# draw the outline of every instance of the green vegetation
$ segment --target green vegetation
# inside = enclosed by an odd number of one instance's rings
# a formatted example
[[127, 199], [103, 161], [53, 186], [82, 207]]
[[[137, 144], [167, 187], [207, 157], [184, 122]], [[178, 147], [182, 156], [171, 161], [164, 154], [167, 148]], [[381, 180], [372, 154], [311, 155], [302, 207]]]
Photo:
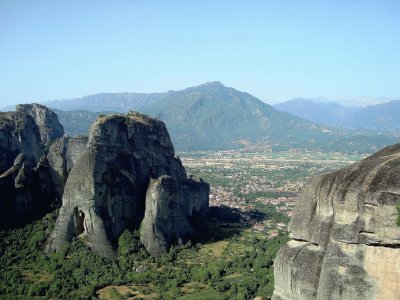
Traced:
[[119, 257], [115, 259], [106, 259], [95, 255], [78, 238], [59, 252], [48, 256], [42, 252], [43, 245], [54, 224], [56, 211], [39, 220], [22, 228], [0, 232], [0, 262], [2, 269], [0, 276], [0, 293], [3, 299], [28, 298], [88, 299], [99, 297], [110, 299], [124, 299], [133, 296], [144, 299], [222, 299], [248, 299], [255, 296], [269, 297], [273, 289], [273, 260], [279, 248], [287, 239], [286, 234], [269, 240], [264, 235], [255, 233], [243, 228], [228, 228], [214, 219], [199, 219], [193, 225], [201, 230], [198, 240], [181, 247], [175, 247], [168, 253], [159, 258], [149, 257], [139, 240], [138, 232], [126, 230], [119, 239]]
[[[79, 99], [50, 103], [51, 107], [61, 108], [66, 111], [55, 110], [67, 133], [74, 135], [87, 133], [92, 122], [96, 119], [98, 114], [92, 111], [116, 111], [125, 113], [133, 109], [160, 119], [166, 123], [174, 145], [178, 149], [191, 151], [209, 149], [238, 149], [246, 145], [257, 144], [274, 151], [282, 151], [292, 149], [302, 149], [328, 151], [339, 151], [345, 153], [371, 153], [383, 147], [397, 142], [397, 138], [389, 135], [353, 131], [333, 128], [311, 122], [287, 113], [278, 111], [269, 105], [250, 95], [224, 86], [218, 82], [212, 82], [178, 91], [173, 91], [165, 93], [146, 94], [101, 94], [89, 96]], [[79, 111], [75, 109], [85, 109], [90, 111]]]
[[71, 111], [65, 111], [54, 109], [52, 109], [58, 116], [60, 122], [63, 126], [66, 133], [70, 134], [71, 136], [88, 135], [89, 130], [91, 126], [99, 116], [103, 117], [112, 113], [110, 112], [93, 112], [81, 110]]
[[400, 204], [399, 202], [396, 206], [397, 211], [398, 215], [397, 220], [397, 224], [400, 228]]
[[282, 222], [286, 224], [290, 222], [290, 218], [283, 214], [277, 211], [275, 206], [270, 204], [264, 204], [259, 202], [255, 202], [255, 207], [258, 211], [266, 214], [266, 218], [273, 221], [273, 223], [278, 223]]
[[[264, 219], [270, 220], [268, 227], [253, 230], [238, 223], [227, 223], [208, 218], [190, 220], [197, 231], [197, 239], [181, 247], [172, 248], [170, 252], [157, 259], [149, 257], [140, 242], [138, 232], [126, 230], [119, 239], [119, 256], [115, 259], [106, 259], [96, 256], [83, 244], [81, 239], [75, 240], [59, 252], [48, 256], [42, 252], [43, 245], [54, 224], [57, 211], [52, 212], [42, 219], [22, 228], [0, 232], [0, 262], [2, 269], [0, 276], [0, 299], [33, 298], [89, 299], [98, 297], [104, 299], [248, 299], [258, 296], [268, 299], [273, 289], [273, 260], [279, 248], [287, 239], [283, 229], [274, 228], [276, 223], [288, 223], [288, 217], [279, 211], [279, 204], [275, 205], [254, 201], [258, 198], [278, 198], [292, 195], [304, 180], [303, 176], [322, 173], [346, 165], [360, 157], [346, 156], [335, 153], [301, 152], [290, 151], [277, 154], [269, 152], [228, 152], [220, 155], [216, 152], [183, 153], [183, 161], [187, 169], [211, 182], [213, 190], [220, 184], [226, 191], [232, 191], [233, 197], [238, 197], [252, 204], [259, 214], [256, 219], [260, 216]], [[279, 234], [276, 238], [267, 239], [270, 230]], [[188, 160], [191, 166], [186, 166]]]

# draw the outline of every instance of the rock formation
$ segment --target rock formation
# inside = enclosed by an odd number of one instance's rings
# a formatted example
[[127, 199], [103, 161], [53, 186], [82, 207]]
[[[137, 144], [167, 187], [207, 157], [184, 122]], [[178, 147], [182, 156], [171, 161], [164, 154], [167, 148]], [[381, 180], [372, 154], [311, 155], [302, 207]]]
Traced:
[[53, 195], [50, 185], [50, 167], [46, 157], [47, 149], [51, 142], [63, 135], [64, 131], [55, 114], [46, 107], [38, 104], [30, 105], [18, 105], [15, 112], [0, 113], [0, 193], [2, 196], [0, 200], [0, 225], [6, 225], [10, 223], [20, 223], [30, 217], [38, 215], [49, 207], [49, 203]]
[[51, 146], [48, 153], [47, 157], [49, 162], [51, 166], [50, 171], [50, 177], [52, 188], [55, 192], [55, 197], [58, 199], [62, 199], [63, 194], [66, 181], [71, 170], [81, 154], [85, 151], [88, 138], [83, 136], [77, 137], [71, 137], [65, 134], [63, 137], [55, 141]]
[[291, 240], [281, 248], [275, 260], [275, 290], [272, 299], [398, 299], [400, 288], [400, 229], [395, 222], [399, 216], [396, 207], [400, 202], [400, 143], [386, 148], [362, 161], [340, 170], [313, 179], [307, 184], [297, 202], [294, 214], [289, 225]]
[[[174, 237], [180, 233], [178, 223], [183, 222], [182, 226], [190, 227], [185, 218], [195, 211], [204, 211], [208, 206], [209, 185], [205, 183], [188, 178], [179, 158], [175, 157], [174, 149], [164, 123], [141, 114], [132, 112], [126, 116], [116, 115], [98, 118], [91, 128], [88, 144], [72, 168], [65, 185], [61, 210], [54, 229], [45, 246], [45, 252], [51, 253], [59, 249], [74, 237], [81, 236], [94, 252], [107, 257], [115, 255], [115, 244], [122, 231], [129, 225], [138, 228], [145, 214], [149, 220], [158, 224], [157, 217], [168, 219], [174, 231], [170, 236], [163, 236], [162, 251], [167, 250]], [[142, 239], [151, 245], [158, 236], [151, 235], [154, 231], [142, 230]], [[168, 201], [175, 203], [177, 211], [164, 207]], [[148, 199], [149, 205], [145, 207], [146, 195], [149, 185]], [[60, 153], [64, 152], [62, 142], [58, 147]], [[160, 192], [153, 192], [158, 190], [156, 182], [160, 182]], [[161, 216], [156, 210], [161, 207]], [[170, 176], [156, 179], [164, 175]]]
[[192, 209], [199, 211], [203, 211], [206, 207], [207, 201], [209, 189], [208, 184], [202, 181], [195, 181], [191, 179], [177, 181], [173, 178], [169, 176], [162, 176], [156, 179], [152, 179], [147, 190], [145, 216], [141, 228], [141, 240], [148, 252], [153, 256], [158, 256], [168, 251], [172, 243], [183, 244], [193, 233], [193, 229], [188, 221], [187, 216], [192, 214]]
[[41, 141], [42, 145], [48, 146], [56, 139], [62, 137], [64, 133], [64, 129], [60, 122], [59, 123], [58, 117], [55, 113], [44, 105], [36, 104], [21, 104], [16, 106], [16, 111], [25, 114], [32, 116], [35, 121], [35, 123], [38, 127], [40, 133]]
[[39, 129], [34, 120], [30, 115], [17, 111], [15, 112], [0, 113], [0, 172], [4, 172], [12, 165], [14, 160], [19, 153], [24, 153], [29, 160], [34, 163], [34, 162], [38, 161], [43, 154]]

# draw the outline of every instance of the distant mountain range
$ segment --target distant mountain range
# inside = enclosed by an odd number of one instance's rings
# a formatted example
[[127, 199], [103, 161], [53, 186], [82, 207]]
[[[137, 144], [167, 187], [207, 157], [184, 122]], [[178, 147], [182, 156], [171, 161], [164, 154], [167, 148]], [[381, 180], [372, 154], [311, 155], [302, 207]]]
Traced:
[[400, 132], [400, 100], [395, 100], [389, 102], [365, 107], [360, 110], [356, 111], [352, 116], [348, 123], [349, 127], [391, 131]]
[[385, 103], [363, 107], [348, 107], [340, 105], [336, 103], [328, 103], [318, 102], [300, 98], [292, 100], [274, 105], [275, 108], [281, 111], [290, 113], [311, 121], [333, 126], [337, 127], [392, 132], [400, 132], [400, 104], [400, 100], [395, 100]]
[[77, 99], [52, 101], [45, 104], [55, 109], [66, 131], [72, 135], [87, 134], [89, 127], [99, 114], [107, 114], [111, 111], [125, 113], [132, 109], [162, 119], [166, 124], [174, 144], [179, 150], [235, 149], [256, 144], [273, 150], [298, 149], [318, 149], [324, 151], [359, 152], [370, 153], [387, 145], [398, 142], [398, 138], [391, 136], [379, 134], [361, 134], [357, 132], [335, 128], [309, 121], [289, 113], [279, 111], [251, 95], [225, 86], [219, 82], [209, 82], [202, 85], [178, 91], [170, 91], [165, 93], [143, 94], [126, 93], [118, 94], [98, 94]]
[[348, 107], [335, 103], [318, 102], [316, 101], [301, 98], [298, 98], [285, 102], [273, 105], [274, 108], [280, 111], [284, 111], [303, 118], [313, 122], [317, 122], [323, 124], [333, 126], [343, 126], [343, 124], [348, 122], [352, 115], [362, 108], [358, 107]]
[[101, 93], [99, 94], [91, 95], [80, 98], [78, 98], [67, 100], [56, 100], [43, 103], [48, 106], [57, 109], [70, 111], [73, 110], [85, 110], [95, 112], [109, 111], [120, 112], [126, 112], [130, 110], [138, 110], [161, 99], [163, 94], [157, 93], [148, 94], [138, 93]]
[[97, 118], [101, 114], [107, 115], [113, 112], [93, 112], [84, 110], [80, 110], [66, 111], [52, 108], [53, 111], [57, 113], [60, 122], [64, 127], [66, 133], [73, 136], [85, 135], [86, 137], [89, 133], [89, 130], [91, 126]]

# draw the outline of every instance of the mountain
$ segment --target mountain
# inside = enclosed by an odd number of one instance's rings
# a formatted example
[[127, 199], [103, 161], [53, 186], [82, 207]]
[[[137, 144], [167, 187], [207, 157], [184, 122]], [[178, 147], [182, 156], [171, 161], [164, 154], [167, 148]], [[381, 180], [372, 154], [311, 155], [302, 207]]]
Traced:
[[287, 112], [311, 121], [331, 126], [342, 127], [350, 122], [352, 115], [362, 108], [356, 107], [347, 107], [336, 103], [330, 102], [328, 103], [315, 101], [301, 98], [297, 98], [286, 102], [281, 103], [274, 105], [274, 108], [281, 111]]
[[231, 149], [254, 143], [262, 144], [275, 150], [280, 150], [293, 148], [310, 149], [318, 149], [326, 151], [342, 151], [351, 152], [355, 151], [368, 152], [376, 150], [383, 146], [398, 141], [393, 138], [380, 135], [369, 136], [356, 134], [352, 132], [334, 129], [323, 125], [316, 124], [288, 113], [278, 111], [269, 105], [249, 94], [225, 86], [218, 82], [210, 82], [199, 86], [189, 88], [179, 91], [173, 91], [163, 94], [162, 99], [142, 108], [142, 112], [163, 120], [167, 125], [174, 143], [178, 148], [186, 150], [211, 149]]
[[52, 109], [58, 116], [59, 120], [63, 126], [66, 133], [73, 136], [86, 135], [86, 137], [89, 133], [90, 126], [95, 122], [99, 115], [107, 115], [113, 112], [95, 112], [83, 110], [65, 111], [52, 108]]
[[[126, 113], [130, 110], [136, 110], [162, 120], [166, 123], [174, 143], [179, 150], [235, 149], [256, 144], [272, 150], [301, 149], [315, 149], [325, 151], [357, 152], [370, 153], [390, 144], [396, 143], [398, 139], [387, 135], [365, 134], [360, 134], [354, 131], [334, 129], [325, 125], [315, 123], [289, 113], [279, 111], [251, 95], [225, 86], [219, 82], [210, 82], [197, 86], [178, 91], [171, 91], [164, 93], [142, 94], [137, 93], [105, 94], [92, 95], [77, 99], [46, 102], [57, 112], [66, 132], [71, 135], [87, 135], [89, 127], [100, 114], [110, 115], [110, 111]], [[326, 109], [318, 114], [329, 116], [330, 109]]]
[[171, 135], [171, 139], [179, 150], [235, 149], [254, 144], [261, 144], [265, 147], [275, 150], [282, 150], [294, 148], [305, 149], [317, 149], [325, 151], [364, 152], [369, 153], [390, 144], [397, 143], [397, 139], [383, 135], [364, 135], [345, 130], [340, 130], [314, 123], [288, 113], [279, 111], [251, 95], [225, 86], [219, 82], [210, 82], [182, 90], [156, 94], [128, 94], [132, 95], [140, 95], [141, 99], [147, 99], [147, 102], [136, 102], [131, 107], [126, 102], [118, 107], [114, 105], [120, 101], [114, 100], [113, 95], [118, 98], [121, 94], [106, 94], [111, 103], [95, 100], [96, 112], [82, 111], [65, 111], [77, 103], [84, 108], [93, 107], [92, 99], [97, 99], [98, 95], [84, 97], [79, 100], [67, 100], [49, 103], [57, 103], [57, 107], [63, 110], [56, 110], [61, 122], [64, 126], [66, 132], [73, 135], [82, 134], [87, 134], [89, 127], [99, 114], [109, 114], [100, 112], [112, 108], [116, 110], [137, 110], [141, 112], [160, 119], [165, 122]]
[[389, 102], [371, 106], [368, 106], [354, 113], [348, 123], [348, 125], [354, 128], [362, 128], [367, 129], [380, 130], [395, 131], [400, 132], [400, 100], [395, 100]]
[[292, 100], [274, 105], [275, 108], [281, 111], [288, 112], [292, 114], [314, 122], [337, 127], [357, 129], [394, 132], [398, 134], [400, 131], [400, 120], [398, 117], [400, 113], [400, 100], [395, 100], [385, 103], [363, 107], [348, 107], [335, 103], [328, 103], [318, 102], [300, 98]]
[[154, 93], [150, 94], [136, 93], [101, 93], [99, 94], [91, 95], [79, 98], [64, 100], [57, 100], [44, 102], [45, 105], [52, 108], [69, 111], [74, 110], [85, 110], [95, 112], [107, 111], [122, 112], [126, 112], [130, 110], [139, 110], [143, 107], [159, 100], [162, 96], [162, 94]]

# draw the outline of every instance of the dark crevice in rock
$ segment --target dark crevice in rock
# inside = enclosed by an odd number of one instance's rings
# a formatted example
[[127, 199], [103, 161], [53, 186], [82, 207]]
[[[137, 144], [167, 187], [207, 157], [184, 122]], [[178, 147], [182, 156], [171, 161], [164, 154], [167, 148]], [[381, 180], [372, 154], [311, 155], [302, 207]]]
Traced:
[[75, 206], [74, 212], [75, 222], [75, 226], [76, 236], [78, 236], [85, 232], [84, 224], [85, 214], [80, 210], [76, 207]]
[[[295, 241], [300, 242], [311, 244], [314, 244], [312, 243], [311, 242], [304, 239], [294, 238], [296, 237], [291, 237], [291, 240]], [[319, 244], [315, 244], [313, 245], [317, 245]]]

